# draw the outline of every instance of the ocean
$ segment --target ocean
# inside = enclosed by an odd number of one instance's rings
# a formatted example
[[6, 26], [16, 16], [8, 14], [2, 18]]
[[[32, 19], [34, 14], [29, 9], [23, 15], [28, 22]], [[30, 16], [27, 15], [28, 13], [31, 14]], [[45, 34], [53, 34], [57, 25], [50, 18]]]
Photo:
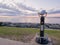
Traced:
[[[9, 16], [7, 17], [3, 16], [5, 17], [0, 17], [0, 22], [7, 22], [20, 23], [40, 23], [40, 18], [38, 17], [25, 17], [21, 16], [23, 17], [19, 16]], [[49, 23], [56, 24], [60, 24], [60, 18], [56, 17], [46, 17], [45, 19], [45, 23]]]
[[49, 17], [45, 18], [45, 23], [49, 23], [56, 24], [60, 24], [60, 18], [52, 17]]

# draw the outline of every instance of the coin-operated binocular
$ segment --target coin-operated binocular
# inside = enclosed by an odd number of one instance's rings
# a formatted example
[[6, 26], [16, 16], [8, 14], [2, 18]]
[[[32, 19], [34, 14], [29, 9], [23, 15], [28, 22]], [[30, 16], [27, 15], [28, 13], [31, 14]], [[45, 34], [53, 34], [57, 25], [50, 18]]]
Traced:
[[47, 16], [47, 14], [46, 10], [42, 10], [38, 12], [38, 15], [41, 16]]
[[37, 40], [37, 42], [41, 44], [47, 44], [48, 42], [48, 41], [44, 36], [44, 22], [45, 24], [44, 20], [47, 15], [47, 14], [46, 10], [42, 10], [38, 12], [38, 14], [40, 18], [40, 35], [39, 33], [40, 37], [35, 39]]

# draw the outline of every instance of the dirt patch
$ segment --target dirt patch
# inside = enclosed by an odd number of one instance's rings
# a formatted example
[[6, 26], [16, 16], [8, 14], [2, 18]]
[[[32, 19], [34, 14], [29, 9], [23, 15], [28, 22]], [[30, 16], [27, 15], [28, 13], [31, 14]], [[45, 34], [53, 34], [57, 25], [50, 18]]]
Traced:
[[23, 38], [21, 38], [21, 41], [25, 43], [27, 43], [31, 41], [32, 38], [33, 40], [34, 36], [35, 35], [30, 35], [26, 36], [23, 36]]

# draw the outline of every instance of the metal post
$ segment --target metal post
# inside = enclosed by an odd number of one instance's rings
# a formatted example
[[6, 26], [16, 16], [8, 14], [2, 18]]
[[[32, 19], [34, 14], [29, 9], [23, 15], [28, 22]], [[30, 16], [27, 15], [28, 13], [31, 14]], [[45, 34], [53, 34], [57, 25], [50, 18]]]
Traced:
[[41, 40], [40, 38], [41, 45], [44, 41], [44, 16], [41, 16], [40, 21], [40, 34]]

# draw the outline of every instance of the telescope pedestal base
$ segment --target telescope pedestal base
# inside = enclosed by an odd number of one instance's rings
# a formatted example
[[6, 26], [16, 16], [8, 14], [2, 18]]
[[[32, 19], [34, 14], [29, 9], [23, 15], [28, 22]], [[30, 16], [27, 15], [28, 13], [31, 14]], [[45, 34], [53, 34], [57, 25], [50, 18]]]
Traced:
[[45, 38], [44, 37], [42, 42], [41, 39], [43, 38], [37, 37], [36, 40], [37, 43], [42, 44], [48, 44], [49, 40]]
[[[52, 44], [52, 42], [51, 38], [48, 37], [48, 35], [45, 35], [43, 38], [39, 36], [41, 35], [37, 34], [36, 33], [36, 37], [35, 41], [39, 44], [48, 44], [46, 45], [51, 44]], [[41, 41], [41, 39], [42, 39], [42, 40]]]

